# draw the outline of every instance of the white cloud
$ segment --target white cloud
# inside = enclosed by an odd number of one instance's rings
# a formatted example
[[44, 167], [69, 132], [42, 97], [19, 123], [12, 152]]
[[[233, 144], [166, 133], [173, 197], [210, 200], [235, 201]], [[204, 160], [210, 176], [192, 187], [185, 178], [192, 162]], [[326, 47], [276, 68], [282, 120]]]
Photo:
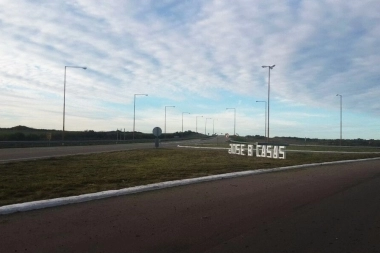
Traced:
[[[207, 105], [209, 111], [214, 107], [213, 118], [233, 101], [252, 101], [264, 99], [267, 95], [267, 69], [262, 69], [261, 65], [276, 64], [271, 76], [271, 97], [295, 110], [294, 104], [327, 110], [336, 109], [336, 93], [343, 94], [345, 110], [370, 115], [380, 115], [379, 89], [380, 41], [379, 3], [374, 0], [350, 2], [344, 1], [252, 1], [246, 0], [232, 1], [115, 1], [72, 0], [65, 2], [16, 1], [4, 0], [0, 5], [0, 29], [2, 36], [0, 66], [0, 104], [6, 105], [6, 112], [0, 112], [3, 124], [12, 126], [27, 114], [24, 107], [33, 106], [34, 114], [42, 115], [40, 126], [44, 125], [42, 118], [51, 118], [57, 121], [53, 128], [59, 128], [62, 103], [64, 65], [88, 66], [87, 71], [70, 69], [67, 73], [67, 108], [78, 116], [105, 128], [113, 119], [115, 125], [130, 124], [130, 118], [111, 119], [106, 125], [100, 122], [115, 112], [120, 113], [133, 102], [133, 93], [150, 93], [152, 107], [166, 100], [184, 108], [190, 105], [195, 109], [194, 101]], [[251, 112], [239, 109], [241, 122], [250, 122]], [[247, 132], [260, 128], [246, 123]], [[279, 120], [277, 124], [287, 127], [286, 121]], [[224, 106], [220, 104], [223, 99], [229, 100]], [[79, 128], [87, 124], [83, 122], [75, 127]], [[46, 106], [50, 112], [44, 112]]]

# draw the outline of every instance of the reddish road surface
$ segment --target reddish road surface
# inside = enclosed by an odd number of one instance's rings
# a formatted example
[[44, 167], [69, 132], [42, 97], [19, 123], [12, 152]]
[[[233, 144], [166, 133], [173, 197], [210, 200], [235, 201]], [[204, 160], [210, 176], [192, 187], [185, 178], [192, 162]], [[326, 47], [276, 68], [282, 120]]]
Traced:
[[380, 160], [372, 161], [332, 165], [282, 172], [263, 174], [198, 184], [60, 207], [42, 210], [0, 216], [0, 252], [170, 252], [335, 252], [380, 252]]

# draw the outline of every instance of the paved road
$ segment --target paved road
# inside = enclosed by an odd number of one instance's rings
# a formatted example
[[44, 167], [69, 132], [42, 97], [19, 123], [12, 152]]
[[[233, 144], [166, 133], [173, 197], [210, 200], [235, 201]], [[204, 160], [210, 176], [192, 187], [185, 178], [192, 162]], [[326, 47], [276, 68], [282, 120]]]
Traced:
[[[118, 151], [125, 150], [148, 148], [154, 148], [154, 142], [150, 143], [138, 143], [126, 144], [104, 145], [80, 146], [72, 146], [50, 147], [17, 148], [0, 149], [0, 163], [13, 162], [11, 161], [31, 160], [38, 159], [71, 155], [84, 154], [97, 153]], [[216, 138], [212, 138], [207, 140], [194, 140], [178, 141], [162, 142], [159, 147], [171, 147], [175, 146], [179, 144], [192, 144], [202, 142], [212, 142]]]
[[224, 252], [380, 252], [380, 160], [334, 165], [330, 165], [290, 171], [264, 174], [197, 184], [66, 206], [0, 216], [0, 252], [198, 252], [217, 253]]

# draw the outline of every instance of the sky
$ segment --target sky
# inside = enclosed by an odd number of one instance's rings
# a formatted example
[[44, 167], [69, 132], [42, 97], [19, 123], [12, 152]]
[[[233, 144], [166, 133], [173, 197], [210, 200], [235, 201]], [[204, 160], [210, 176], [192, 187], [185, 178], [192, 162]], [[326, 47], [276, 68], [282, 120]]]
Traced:
[[[0, 0], [0, 129], [21, 125], [35, 128], [62, 130], [64, 101], [65, 96], [65, 131], [78, 130], [110, 131], [118, 129], [132, 132], [135, 121], [135, 131], [151, 133], [155, 126], [168, 133], [191, 130], [211, 134], [265, 135], [265, 114], [269, 111], [269, 136], [340, 139], [340, 101], [342, 97], [342, 139], [380, 139], [380, 2], [376, 0], [349, 1], [345, 0], [206, 0], [69, 0], [65, 1], [19, 0]], [[269, 69], [261, 66], [272, 66], [268, 88]], [[268, 89], [270, 95], [268, 108]]]

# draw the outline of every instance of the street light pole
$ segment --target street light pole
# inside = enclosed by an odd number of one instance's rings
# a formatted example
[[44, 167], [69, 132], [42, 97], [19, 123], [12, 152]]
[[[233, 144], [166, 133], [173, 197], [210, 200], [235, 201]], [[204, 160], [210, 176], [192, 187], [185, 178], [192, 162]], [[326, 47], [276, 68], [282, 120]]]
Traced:
[[269, 124], [270, 126], [269, 122], [270, 116], [269, 118], [270, 112], [270, 70], [274, 68], [276, 66], [274, 65], [270, 66], [262, 66], [262, 68], [268, 68], [269, 72], [268, 73], [268, 99], [267, 104], [268, 108], [267, 117], [267, 142], [269, 142], [269, 138], [270, 134], [269, 129]]
[[219, 119], [213, 119], [213, 134], [215, 134], [214, 125], [214, 121]]
[[135, 129], [135, 106], [136, 96], [140, 95], [141, 96], [148, 96], [148, 94], [134, 94], [134, 112], [133, 127], [133, 139], [134, 141]]
[[340, 147], [342, 144], [342, 95], [338, 94], [335, 96], [340, 96]]
[[65, 126], [65, 99], [66, 83], [66, 69], [69, 68], [81, 68], [85, 70], [87, 69], [87, 67], [77, 66], [65, 66], [64, 71], [64, 95], [63, 112], [63, 125], [62, 138], [62, 142], [64, 142]]
[[200, 117], [204, 117], [202, 116], [196, 116], [196, 133], [198, 133], [197, 130], [197, 118]]
[[236, 133], [235, 134], [236, 128], [236, 108], [226, 108], [226, 110], [231, 109], [235, 110], [234, 111], [234, 137]]
[[165, 139], [166, 137], [166, 109], [167, 107], [171, 107], [175, 108], [175, 106], [165, 106]]
[[213, 119], [211, 118], [206, 118], [205, 125], [205, 135], [207, 135], [206, 132], [207, 120], [209, 119]]
[[183, 114], [187, 113], [185, 114], [191, 114], [188, 112], [182, 112], [182, 138], [183, 136]]
[[268, 102], [264, 101], [255, 101], [257, 102], [261, 102], [265, 103], [265, 132], [264, 130], [265, 136], [264, 137], [268, 136], [267, 135], [266, 130], [267, 132], [267, 104], [266, 103]]

